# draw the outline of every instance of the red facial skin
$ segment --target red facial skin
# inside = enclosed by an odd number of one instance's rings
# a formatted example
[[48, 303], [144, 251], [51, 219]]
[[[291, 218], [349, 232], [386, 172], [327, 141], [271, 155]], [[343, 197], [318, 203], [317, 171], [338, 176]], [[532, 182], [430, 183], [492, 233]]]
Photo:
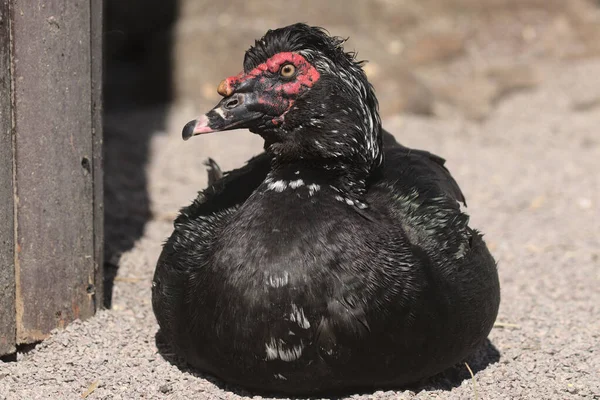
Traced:
[[285, 64], [293, 64], [296, 68], [296, 78], [288, 82], [282, 83], [278, 89], [289, 95], [296, 95], [300, 93], [302, 86], [309, 88], [320, 78], [319, 72], [299, 54], [291, 52], [283, 52], [277, 54], [247, 73], [242, 72], [236, 76], [230, 77], [226, 79], [227, 87], [234, 92], [237, 86], [241, 83], [250, 79], [254, 79], [262, 75], [266, 70], [273, 74], [277, 74], [281, 66]]
[[[295, 98], [315, 84], [320, 77], [319, 72], [302, 55], [292, 52], [283, 52], [275, 55], [249, 72], [248, 73], [242, 72], [236, 76], [229, 77], [225, 81], [225, 88], [227, 93], [235, 93], [236, 89], [244, 82], [254, 79], [258, 79], [259, 90], [264, 94], [259, 96], [258, 103], [269, 105], [272, 109], [284, 111], [281, 116], [272, 120], [272, 123], [276, 125], [283, 121], [283, 115], [292, 107]], [[289, 80], [272, 80], [269, 75], [277, 76], [281, 67], [287, 64], [294, 64], [296, 71], [295, 76]]]

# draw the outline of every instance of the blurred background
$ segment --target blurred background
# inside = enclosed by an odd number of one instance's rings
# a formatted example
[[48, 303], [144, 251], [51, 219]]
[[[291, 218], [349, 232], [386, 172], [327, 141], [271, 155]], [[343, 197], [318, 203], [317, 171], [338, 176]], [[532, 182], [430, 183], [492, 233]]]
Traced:
[[269, 29], [299, 22], [322, 26], [335, 35], [350, 38], [346, 49], [358, 51], [359, 58], [369, 60], [366, 70], [381, 100], [381, 111], [384, 116], [401, 112], [441, 116], [458, 111], [473, 119], [484, 119], [502, 97], [515, 91], [535, 87], [544, 76], [539, 67], [549, 62], [566, 61], [600, 54], [600, 30], [599, 1], [590, 0], [342, 0], [290, 2], [253, 0], [244, 2], [189, 0], [168, 1], [154, 0], [108, 0], [107, 4], [106, 45], [108, 61], [106, 97], [108, 108], [125, 101], [140, 105], [170, 101], [187, 102], [199, 107], [218, 100], [215, 88], [220, 80], [241, 70], [244, 51]]

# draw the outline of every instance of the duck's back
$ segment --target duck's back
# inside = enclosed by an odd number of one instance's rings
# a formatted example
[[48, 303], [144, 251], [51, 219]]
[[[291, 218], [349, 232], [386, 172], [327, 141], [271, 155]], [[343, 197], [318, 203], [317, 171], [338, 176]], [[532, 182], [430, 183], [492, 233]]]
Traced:
[[153, 291], [153, 306], [164, 335], [185, 359], [198, 368], [246, 386], [295, 393], [359, 387], [406, 384], [438, 372], [461, 360], [485, 339], [495, 319], [500, 298], [495, 264], [479, 234], [467, 226], [468, 219], [459, 209], [462, 193], [443, 165], [443, 160], [433, 155], [396, 145], [386, 149], [385, 163], [369, 184], [366, 209], [356, 208], [327, 195], [326, 189], [299, 202], [300, 195], [253, 199], [269, 171], [269, 158], [263, 155], [252, 160], [246, 168], [226, 175], [180, 214], [173, 234], [166, 244], [157, 267]]

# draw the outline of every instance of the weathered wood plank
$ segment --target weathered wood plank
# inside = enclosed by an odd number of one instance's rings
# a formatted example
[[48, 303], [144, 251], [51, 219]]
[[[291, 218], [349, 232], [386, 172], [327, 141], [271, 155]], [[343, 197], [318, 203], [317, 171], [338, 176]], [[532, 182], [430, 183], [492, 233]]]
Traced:
[[15, 351], [15, 309], [14, 252], [13, 175], [13, 159], [11, 93], [10, 48], [9, 0], [0, 0], [0, 355], [11, 353]]
[[103, 188], [103, 121], [102, 117], [103, 113], [102, 81], [103, 71], [103, 0], [91, 0], [90, 8], [91, 22], [91, 87], [93, 147], [93, 160], [92, 164], [94, 188], [94, 238], [95, 296], [95, 306], [96, 310], [103, 307], [104, 297], [103, 273], [104, 245], [104, 206], [103, 201], [104, 197]]
[[18, 343], [28, 343], [43, 339], [51, 329], [62, 326], [76, 318], [86, 318], [94, 314], [94, 289], [95, 279], [94, 256], [94, 209], [92, 115], [90, 32], [90, 0], [57, 1], [37, 0], [13, 0], [13, 18], [12, 22], [14, 59], [16, 181], [17, 202], [16, 305], [17, 339]]

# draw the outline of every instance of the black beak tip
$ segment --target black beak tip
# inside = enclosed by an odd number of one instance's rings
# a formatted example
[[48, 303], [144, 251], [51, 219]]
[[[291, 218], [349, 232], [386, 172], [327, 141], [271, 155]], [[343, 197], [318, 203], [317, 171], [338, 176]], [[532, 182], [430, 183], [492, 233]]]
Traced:
[[194, 134], [194, 129], [196, 125], [197, 120], [192, 120], [185, 125], [182, 131], [182, 136], [183, 140], [187, 140], [191, 138]]

